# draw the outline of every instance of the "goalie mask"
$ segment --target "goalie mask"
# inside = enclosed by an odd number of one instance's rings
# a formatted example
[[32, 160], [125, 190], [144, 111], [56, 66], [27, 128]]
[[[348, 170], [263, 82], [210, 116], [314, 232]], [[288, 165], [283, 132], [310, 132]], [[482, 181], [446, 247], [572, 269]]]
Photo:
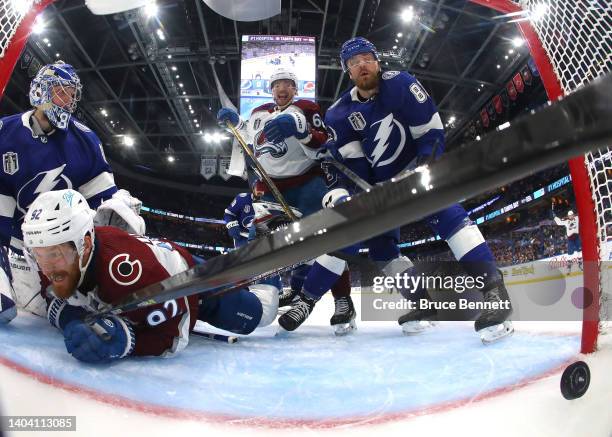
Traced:
[[73, 66], [67, 64], [62, 61], [57, 61], [56, 63], [43, 66], [39, 71], [32, 81], [30, 86], [29, 97], [31, 105], [42, 110], [49, 120], [50, 124], [59, 129], [67, 130], [71, 116], [76, 110], [78, 101], [81, 99], [82, 87], [80, 80]]
[[[22, 227], [25, 252], [29, 262], [44, 272], [53, 268], [53, 263], [60, 264], [72, 264], [77, 257], [80, 276], [76, 287], [80, 285], [84, 277], [84, 273], [90, 263], [92, 255], [83, 266], [83, 260], [85, 249], [85, 236], [90, 235], [93, 243], [94, 237], [93, 212], [85, 199], [79, 192], [70, 189], [55, 191], [51, 191], [40, 194], [30, 206], [24, 220]], [[73, 243], [67, 246], [63, 243]]]

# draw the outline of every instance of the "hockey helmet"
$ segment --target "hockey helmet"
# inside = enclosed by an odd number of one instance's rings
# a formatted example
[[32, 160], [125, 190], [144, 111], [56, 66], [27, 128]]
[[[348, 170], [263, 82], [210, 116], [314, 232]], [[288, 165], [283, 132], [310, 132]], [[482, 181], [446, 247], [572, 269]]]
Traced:
[[85, 236], [89, 234], [93, 240], [95, 236], [93, 218], [95, 213], [90, 208], [84, 197], [77, 191], [70, 189], [51, 191], [40, 194], [30, 206], [22, 224], [25, 252], [30, 262], [35, 261], [32, 249], [37, 248], [55, 246], [63, 243], [72, 242], [76, 249], [79, 260], [79, 267], [81, 274], [79, 286], [83, 278], [83, 274], [91, 260], [91, 256], [85, 266], [82, 265], [83, 256], [85, 249]]
[[362, 37], [355, 37], [343, 43], [340, 51], [340, 55], [341, 65], [344, 72], [348, 72], [347, 61], [355, 55], [366, 53], [372, 53], [377, 62], [379, 59], [379, 55], [375, 46], [368, 40]]
[[[58, 61], [53, 64], [49, 64], [42, 67], [32, 81], [30, 86], [29, 97], [32, 106], [42, 109], [52, 125], [62, 130], [67, 130], [71, 116], [75, 111], [82, 94], [82, 84], [73, 66], [62, 61]], [[61, 106], [53, 102], [53, 95], [55, 87], [60, 87], [64, 91], [69, 88], [74, 90], [69, 102]]]
[[283, 67], [278, 67], [270, 77], [270, 88], [272, 89], [275, 81], [284, 79], [293, 81], [295, 87], [297, 87], [297, 77], [295, 73], [291, 70], [287, 68]]

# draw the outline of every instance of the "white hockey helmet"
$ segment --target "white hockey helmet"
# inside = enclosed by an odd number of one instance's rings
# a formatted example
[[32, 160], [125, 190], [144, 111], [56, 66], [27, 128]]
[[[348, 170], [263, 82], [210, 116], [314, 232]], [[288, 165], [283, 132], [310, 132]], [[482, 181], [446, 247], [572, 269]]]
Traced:
[[70, 189], [51, 191], [40, 194], [30, 206], [25, 216], [22, 228], [26, 252], [31, 256], [29, 249], [39, 247], [47, 247], [69, 242], [74, 244], [78, 254], [81, 274], [80, 282], [83, 278], [83, 274], [91, 260], [91, 256], [86, 265], [81, 265], [85, 247], [85, 236], [89, 234], [94, 239], [94, 226], [93, 219], [95, 212], [91, 210], [85, 198], [77, 191]]
[[275, 81], [285, 79], [293, 81], [295, 88], [298, 82], [296, 74], [291, 70], [285, 67], [278, 67], [270, 77], [270, 88], [272, 88]]
[[571, 217], [575, 214], [574, 213], [572, 210], [569, 210], [567, 213], [568, 216]]

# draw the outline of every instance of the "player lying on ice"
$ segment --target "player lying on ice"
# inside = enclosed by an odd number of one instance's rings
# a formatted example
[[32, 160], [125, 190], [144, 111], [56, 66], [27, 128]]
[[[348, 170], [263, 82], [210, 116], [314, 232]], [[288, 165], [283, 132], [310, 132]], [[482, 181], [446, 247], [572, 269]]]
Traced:
[[[340, 54], [341, 65], [355, 86], [329, 108], [325, 116], [325, 123], [332, 139], [327, 145], [330, 158], [341, 161], [370, 184], [384, 183], [406, 170], [414, 169], [440, 155], [444, 148], [444, 134], [443, 125], [433, 100], [418, 81], [407, 72], [391, 71], [382, 72], [376, 47], [365, 38], [357, 37], [343, 43]], [[502, 275], [484, 238], [461, 205], [456, 204], [426, 218], [433, 231], [447, 242], [455, 257], [473, 277], [484, 275], [486, 282], [482, 290], [484, 300], [491, 303], [509, 300]], [[279, 324], [288, 331], [294, 330], [303, 323], [346, 263], [338, 258], [325, 255], [316, 261], [311, 269], [312, 277], [328, 279], [315, 282], [306, 281], [298, 301], [294, 302], [292, 309], [279, 318]], [[411, 262], [398, 251], [399, 228], [366, 241], [371, 259], [377, 262], [386, 276], [415, 272]], [[507, 319], [512, 312], [511, 308], [502, 310], [483, 310], [474, 325], [485, 344], [513, 333], [512, 324]], [[414, 310], [398, 319], [404, 333], [417, 333], [427, 325], [420, 322], [437, 318], [436, 310]], [[327, 193], [325, 202], [330, 206], [343, 201], [350, 195], [348, 191], [338, 188]], [[424, 289], [412, 294], [400, 289], [403, 296], [411, 300], [429, 297]]]
[[277, 315], [279, 290], [271, 285], [259, 284], [214, 298], [202, 299], [195, 295], [128, 312], [120, 316], [106, 315], [88, 324], [82, 320], [88, 313], [100, 309], [134, 291], [167, 278], [194, 266], [197, 261], [186, 250], [170, 242], [133, 235], [114, 227], [94, 227], [93, 218], [94, 214], [81, 194], [71, 189], [42, 193], [28, 209], [23, 225], [24, 245], [28, 259], [41, 273], [42, 289], [48, 304], [47, 316], [51, 324], [62, 331], [67, 351], [79, 360], [91, 363], [105, 363], [132, 355], [170, 356], [185, 348], [196, 320], [202, 320], [216, 327], [239, 334], [248, 334], [258, 327], [272, 323]]

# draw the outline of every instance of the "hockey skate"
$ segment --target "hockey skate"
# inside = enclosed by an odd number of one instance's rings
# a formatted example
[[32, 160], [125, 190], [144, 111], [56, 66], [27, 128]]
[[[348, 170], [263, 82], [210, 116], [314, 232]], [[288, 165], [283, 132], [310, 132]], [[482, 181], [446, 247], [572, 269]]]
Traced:
[[507, 320], [512, 313], [512, 308], [508, 293], [505, 287], [502, 275], [499, 281], [493, 283], [487, 289], [483, 290], [483, 299], [485, 303], [495, 304], [499, 305], [500, 309], [484, 309], [475, 322], [475, 330], [479, 333], [484, 344], [489, 344], [495, 342], [512, 334], [514, 329], [511, 321]]
[[335, 298], [335, 311], [330, 320], [331, 325], [334, 330], [335, 335], [340, 336], [344, 335], [357, 328], [355, 322], [356, 314], [352, 300], [350, 296]]
[[298, 293], [294, 290], [290, 288], [286, 289], [283, 289], [281, 294], [279, 296], [279, 308], [288, 306], [292, 306], [294, 302], [298, 299]]
[[289, 310], [278, 318], [279, 327], [286, 331], [293, 331], [299, 327], [309, 316], [313, 309], [317, 301], [308, 297], [301, 293], [296, 295], [296, 299]]
[[405, 314], [398, 319], [398, 323], [402, 328], [402, 332], [406, 335], [412, 335], [419, 334], [429, 328], [434, 327], [437, 323], [437, 311], [434, 309], [421, 310], [423, 309], [415, 309]]

